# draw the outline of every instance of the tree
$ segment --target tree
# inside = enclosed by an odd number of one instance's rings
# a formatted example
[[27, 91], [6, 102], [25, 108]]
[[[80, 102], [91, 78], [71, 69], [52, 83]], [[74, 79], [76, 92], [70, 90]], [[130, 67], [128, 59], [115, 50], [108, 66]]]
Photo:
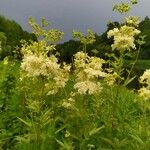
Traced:
[[150, 18], [148, 17], [144, 17], [146, 18], [142, 21], [141, 22], [139, 25], [139, 29], [141, 30], [141, 34], [144, 35], [145, 35], [145, 43], [142, 47], [141, 54], [140, 58], [143, 59], [149, 59], [150, 57]]
[[0, 42], [1, 46], [0, 55], [0, 59], [4, 57], [6, 54], [6, 46], [7, 38], [5, 34], [6, 33], [0, 32]]
[[[5, 45], [6, 48], [4, 49], [7, 49], [7, 53], [4, 52], [3, 55], [3, 57], [9, 55], [13, 56], [14, 54], [13, 52], [16, 47], [21, 47], [21, 45], [20, 41], [22, 40], [26, 40], [27, 42], [31, 40], [31, 41], [35, 41], [37, 40], [35, 35], [26, 31], [24, 31], [20, 25], [16, 22], [13, 20], [6, 19], [4, 16], [0, 16], [0, 32], [4, 33], [5, 35], [6, 40], [5, 41], [6, 42]], [[3, 37], [4, 39], [4, 35], [0, 35], [2, 36], [1, 38]], [[3, 43], [4, 44], [4, 40]]]

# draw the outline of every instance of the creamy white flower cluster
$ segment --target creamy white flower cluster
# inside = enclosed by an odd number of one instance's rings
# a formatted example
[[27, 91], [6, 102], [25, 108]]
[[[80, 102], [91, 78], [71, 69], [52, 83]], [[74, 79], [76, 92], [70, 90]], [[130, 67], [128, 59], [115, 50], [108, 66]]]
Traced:
[[115, 83], [117, 78], [119, 78], [118, 74], [117, 73], [112, 70], [114, 69], [109, 68], [108, 70], [107, 68], [107, 73], [105, 79], [106, 83], [110, 86], [115, 84], [113, 83]]
[[73, 109], [75, 102], [75, 98], [74, 100], [71, 96], [70, 98], [66, 99], [65, 98], [62, 102], [62, 107], [66, 108], [67, 109]]
[[24, 56], [21, 65], [22, 70], [24, 71], [27, 77], [45, 77], [47, 80], [48, 81], [45, 86], [48, 92], [48, 94], [55, 94], [58, 90], [59, 88], [63, 88], [68, 80], [69, 76], [70, 66], [69, 66], [65, 64], [62, 66], [59, 64], [57, 58], [53, 55], [52, 55], [48, 57], [46, 52], [48, 47], [49, 50], [50, 45], [49, 47], [44, 44], [44, 46], [42, 42], [38, 43], [36, 42], [31, 45], [25, 45], [22, 49]]
[[134, 43], [135, 39], [134, 36], [139, 34], [141, 32], [134, 27], [129, 26], [125, 25], [123, 26], [119, 29], [120, 28], [115, 28], [112, 30], [108, 31], [107, 35], [108, 37], [109, 38], [114, 37], [114, 42], [111, 46], [113, 50], [116, 49], [120, 51], [128, 50], [132, 48], [132, 49], [136, 49], [136, 47]]
[[98, 80], [99, 77], [105, 77], [106, 75], [102, 70], [102, 65], [105, 61], [104, 60], [97, 57], [90, 57], [85, 53], [81, 51], [82, 52], [77, 52], [75, 55], [74, 63], [75, 67], [76, 80], [76, 84], [74, 85], [74, 89], [76, 89], [79, 94], [93, 94], [101, 91], [102, 87], [99, 81]]
[[35, 42], [31, 42], [30, 46], [28, 43], [24, 43], [24, 40], [23, 43], [21, 50], [21, 51], [23, 54], [24, 55], [31, 55], [35, 54], [38, 55], [42, 55], [47, 56], [47, 53], [55, 50], [55, 45], [51, 44], [53, 45], [47, 45], [47, 42], [42, 40], [41, 41]]
[[140, 83], [144, 84], [146, 86], [143, 87], [138, 91], [140, 96], [144, 98], [145, 100], [150, 99], [150, 69], [147, 69], [144, 73], [140, 78]]
[[138, 1], [136, 0], [130, 0], [130, 4], [129, 2], [122, 2], [118, 4], [114, 5], [113, 10], [113, 11], [117, 11], [122, 14], [127, 13], [130, 11], [132, 6], [138, 3]]
[[21, 65], [22, 70], [24, 70], [27, 74], [28, 77], [43, 76], [52, 76], [56, 74], [57, 74], [58, 70], [60, 66], [61, 65], [57, 64], [57, 59], [53, 59], [54, 57], [55, 56], [49, 57], [49, 58], [42, 55], [37, 56], [36, 54], [32, 55], [25, 55], [23, 59], [23, 61]]
[[122, 14], [125, 13], [129, 12], [131, 8], [132, 7], [128, 4], [130, 3], [124, 3], [122, 2], [119, 4], [114, 5], [113, 10], [116, 11], [117, 11]]
[[138, 27], [140, 22], [139, 17], [133, 16], [128, 16], [130, 17], [126, 17], [125, 20], [127, 24], [131, 26]]

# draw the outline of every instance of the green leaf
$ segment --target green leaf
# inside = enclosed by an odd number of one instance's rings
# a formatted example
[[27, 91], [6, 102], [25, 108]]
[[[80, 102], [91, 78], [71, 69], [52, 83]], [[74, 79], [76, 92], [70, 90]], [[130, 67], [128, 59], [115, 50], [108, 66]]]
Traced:
[[89, 136], [91, 136], [97, 133], [104, 128], [106, 127], [104, 126], [101, 127], [92, 129], [89, 133]]
[[105, 141], [105, 142], [113, 147], [115, 147], [115, 143], [111, 140], [107, 138], [102, 138], [104, 137], [100, 138]]
[[64, 143], [60, 141], [57, 139], [55, 139], [59, 145], [63, 147], [64, 149], [65, 147]]
[[136, 135], [137, 136], [133, 135], [130, 135], [132, 138], [138, 142], [143, 145], [144, 143], [141, 138]]
[[124, 84], [122, 85], [126, 86], [133, 81], [136, 77], [137, 76], [135, 76], [131, 78], [126, 80]]
[[32, 124], [31, 123], [24, 120], [18, 117], [17, 117], [19, 120], [29, 127], [32, 127]]

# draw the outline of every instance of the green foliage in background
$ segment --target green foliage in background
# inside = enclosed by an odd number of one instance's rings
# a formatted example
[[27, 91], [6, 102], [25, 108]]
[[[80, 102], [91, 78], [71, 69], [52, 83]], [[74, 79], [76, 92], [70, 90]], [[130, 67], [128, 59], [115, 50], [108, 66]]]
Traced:
[[28, 32], [23, 30], [21, 26], [16, 22], [14, 20], [10, 20], [4, 17], [5, 16], [0, 16], [0, 41], [1, 39], [3, 44], [2, 48], [2, 52], [1, 59], [2, 59], [7, 56], [14, 56], [16, 54], [18, 55], [14, 57], [20, 58], [18, 57], [21, 57], [19, 55], [21, 54], [17, 54], [20, 52], [14, 52], [16, 48], [16, 47], [20, 47], [21, 45], [20, 41], [22, 40], [31, 41], [29, 40], [36, 41], [37, 39], [34, 34]]

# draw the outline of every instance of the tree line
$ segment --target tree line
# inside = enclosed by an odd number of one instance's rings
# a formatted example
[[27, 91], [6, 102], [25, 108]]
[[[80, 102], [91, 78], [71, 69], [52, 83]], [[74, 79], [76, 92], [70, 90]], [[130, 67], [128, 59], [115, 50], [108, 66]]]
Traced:
[[[107, 25], [107, 30], [103, 33], [100, 35], [99, 36], [96, 32], [95, 35], [95, 42], [87, 47], [87, 51], [89, 55], [95, 55], [100, 57], [103, 58], [107, 59], [107, 53], [109, 54], [112, 50], [111, 45], [113, 42], [113, 40], [107, 38], [107, 32], [112, 29], [120, 26], [119, 22], [113, 22], [108, 24]], [[72, 56], [78, 51], [82, 50], [82, 44], [77, 41], [73, 39], [68, 41], [61, 44], [57, 45], [57, 49], [60, 54], [60, 60], [68, 62], [68, 63], [72, 61]], [[145, 17], [144, 20], [141, 21], [138, 28], [141, 32], [141, 36], [144, 36], [145, 38], [145, 44], [142, 46], [140, 54], [139, 59], [149, 59], [150, 57], [150, 19], [149, 17]], [[130, 57], [126, 58], [129, 59], [130, 59]], [[133, 52], [134, 54], [134, 51]]]
[[[34, 41], [37, 40], [35, 35], [26, 31], [25, 32], [22, 28], [16, 21], [7, 19], [7, 18], [1, 15], [0, 18], [0, 38], [1, 46], [0, 57], [1, 57], [0, 59], [2, 59], [7, 56], [11, 56], [19, 58], [20, 57], [19, 54], [20, 56], [19, 47], [21, 46], [21, 42], [19, 41], [23, 40], [30, 41], [30, 40]], [[18, 46], [18, 50], [17, 48]], [[17, 51], [14, 51], [15, 50]]]
[[[14, 20], [10, 20], [3, 16], [0, 16], [0, 40], [1, 46], [0, 55], [0, 59], [2, 59], [7, 56], [10, 56], [21, 59], [19, 48], [20, 50], [21, 44], [20, 40], [24, 40], [28, 42], [31, 41], [37, 41], [37, 37], [33, 34], [23, 30], [21, 26], [15, 21]], [[96, 32], [95, 35], [95, 42], [92, 44], [88, 45], [87, 50], [88, 54], [91, 55], [95, 55], [107, 59], [107, 53], [111, 52], [111, 44], [113, 43], [112, 39], [108, 39], [107, 36], [107, 32], [111, 29], [120, 25], [118, 22], [115, 22], [107, 24], [107, 30], [99, 36]], [[64, 61], [69, 63], [72, 61], [72, 57], [77, 51], [81, 51], [82, 49], [82, 44], [78, 41], [72, 39], [56, 46], [57, 52], [59, 53], [60, 57], [59, 56], [60, 61]], [[150, 19], [147, 15], [140, 23], [138, 28], [141, 30], [141, 35], [145, 35], [145, 43], [142, 47], [142, 49], [140, 55], [140, 59], [149, 59], [150, 57]]]

